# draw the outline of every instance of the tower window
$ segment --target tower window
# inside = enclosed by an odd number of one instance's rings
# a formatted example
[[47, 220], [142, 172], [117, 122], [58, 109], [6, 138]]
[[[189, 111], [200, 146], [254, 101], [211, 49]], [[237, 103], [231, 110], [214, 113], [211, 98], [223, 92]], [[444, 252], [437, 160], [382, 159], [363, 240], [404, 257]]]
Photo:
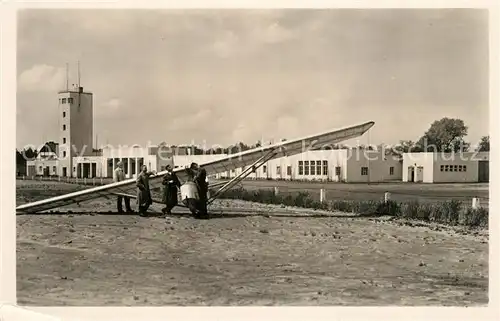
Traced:
[[68, 97], [68, 102], [69, 104], [73, 104], [73, 99], [71, 96], [69, 99]]
[[63, 151], [63, 157], [66, 157], [66, 151]]
[[64, 136], [63, 140], [63, 144], [67, 143], [66, 142], [66, 138]]
[[61, 102], [62, 104], [66, 104], [67, 99], [66, 98], [62, 98]]
[[63, 118], [66, 117], [66, 112], [63, 112]]
[[63, 130], [66, 130], [66, 125], [64, 123], [63, 128]]

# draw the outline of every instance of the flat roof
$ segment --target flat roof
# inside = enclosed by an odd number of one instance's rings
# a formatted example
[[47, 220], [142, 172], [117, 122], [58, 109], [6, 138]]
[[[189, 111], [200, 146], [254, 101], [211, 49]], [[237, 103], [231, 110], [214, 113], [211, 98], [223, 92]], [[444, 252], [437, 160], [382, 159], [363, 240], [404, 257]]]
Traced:
[[[58, 94], [67, 93], [76, 93], [76, 94], [80, 93], [78, 90], [65, 90], [61, 91], [58, 91]], [[91, 92], [82, 91], [81, 94], [88, 94], [93, 95], [93, 93]]]

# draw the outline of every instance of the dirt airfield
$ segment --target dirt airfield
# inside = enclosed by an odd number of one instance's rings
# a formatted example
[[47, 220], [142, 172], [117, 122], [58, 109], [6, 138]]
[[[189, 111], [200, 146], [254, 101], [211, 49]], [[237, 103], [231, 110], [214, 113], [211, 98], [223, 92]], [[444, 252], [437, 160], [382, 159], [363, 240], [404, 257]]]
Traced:
[[[209, 220], [194, 220], [181, 208], [177, 208], [173, 216], [143, 218], [136, 215], [116, 215], [114, 199], [89, 202], [82, 207], [67, 207], [64, 214], [17, 215], [17, 296], [19, 305], [42, 306], [112, 306], [239, 305], [368, 306], [406, 305], [411, 306], [480, 306], [488, 304], [488, 232], [483, 230], [465, 231], [455, 228], [378, 218], [362, 218], [343, 213], [330, 213], [256, 204], [239, 201], [217, 201], [212, 208], [213, 218]], [[75, 190], [75, 185], [57, 183], [18, 182], [18, 204]], [[152, 211], [159, 212], [160, 206], [154, 205]]]

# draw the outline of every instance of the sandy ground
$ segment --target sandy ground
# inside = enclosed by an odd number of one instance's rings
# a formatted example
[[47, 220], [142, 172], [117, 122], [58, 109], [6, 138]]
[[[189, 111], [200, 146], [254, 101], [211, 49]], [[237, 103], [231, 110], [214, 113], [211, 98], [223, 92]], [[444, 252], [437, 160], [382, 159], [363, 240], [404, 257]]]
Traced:
[[[133, 215], [97, 214], [115, 210], [113, 200], [98, 200], [79, 208], [68, 209], [82, 214], [46, 215], [18, 215], [17, 220], [17, 275], [18, 303], [24, 305], [127, 305], [131, 306], [170, 305], [441, 305], [468, 306], [488, 304], [488, 231], [460, 231], [455, 229], [379, 219], [359, 218], [344, 214], [315, 212], [235, 201], [218, 201], [213, 210], [214, 218], [210, 220], [196, 220], [184, 215], [143, 218]], [[18, 203], [35, 198], [34, 194], [44, 192], [43, 199], [49, 194], [67, 192], [76, 187], [57, 184], [32, 183], [18, 185]], [[177, 214], [187, 213], [182, 209], [177, 209]]]

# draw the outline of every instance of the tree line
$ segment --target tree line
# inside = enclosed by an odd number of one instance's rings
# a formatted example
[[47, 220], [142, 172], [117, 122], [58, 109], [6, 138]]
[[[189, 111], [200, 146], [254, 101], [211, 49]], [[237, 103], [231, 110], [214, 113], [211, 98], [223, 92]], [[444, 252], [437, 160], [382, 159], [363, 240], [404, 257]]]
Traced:
[[[490, 146], [489, 135], [483, 136], [477, 146], [473, 146], [465, 140], [468, 132], [468, 128], [465, 124], [463, 120], [445, 117], [432, 123], [429, 128], [417, 141], [407, 140], [401, 140], [398, 146], [393, 146], [388, 149], [395, 154], [413, 152], [456, 152], [479, 151], [490, 151]], [[263, 142], [259, 141], [254, 144], [250, 145], [241, 142], [225, 148], [212, 148], [205, 150], [196, 146], [189, 146], [193, 155], [214, 154], [232, 154], [260, 147], [261, 147]], [[39, 151], [30, 147], [22, 150], [16, 149], [16, 163], [18, 167], [25, 167], [27, 160], [34, 159], [42, 152], [56, 152], [57, 148], [57, 143], [51, 142], [47, 142]], [[331, 146], [331, 149], [346, 149], [351, 148], [345, 145], [339, 144]], [[374, 146], [365, 146], [361, 145], [356, 148], [374, 150]], [[170, 146], [171, 150], [177, 148], [177, 146]], [[376, 147], [385, 147], [382, 144]], [[93, 150], [97, 152], [102, 150]]]

